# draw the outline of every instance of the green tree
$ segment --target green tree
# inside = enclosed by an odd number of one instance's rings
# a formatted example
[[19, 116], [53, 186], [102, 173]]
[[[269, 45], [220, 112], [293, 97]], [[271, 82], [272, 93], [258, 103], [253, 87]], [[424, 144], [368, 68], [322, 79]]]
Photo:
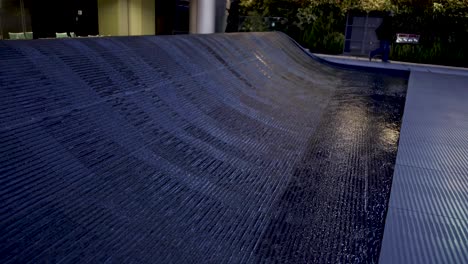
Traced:
[[384, 11], [394, 11], [395, 30], [402, 33], [413, 33], [421, 35], [420, 44], [416, 46], [393, 45], [392, 59], [402, 59], [411, 61], [468, 66], [468, 51], [464, 48], [468, 46], [468, 0], [241, 0], [242, 14], [258, 17], [257, 21], [261, 21], [260, 17], [285, 17], [290, 25], [286, 29], [286, 33], [303, 45], [315, 52], [334, 53], [341, 53], [344, 39], [345, 16], [351, 9], [363, 12]]

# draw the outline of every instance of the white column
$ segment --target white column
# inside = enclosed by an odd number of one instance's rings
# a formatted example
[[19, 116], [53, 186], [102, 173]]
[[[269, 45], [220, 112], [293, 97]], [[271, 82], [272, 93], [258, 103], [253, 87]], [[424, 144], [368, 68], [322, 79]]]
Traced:
[[207, 34], [214, 33], [215, 31], [216, 6], [215, 1], [216, 0], [198, 0], [197, 25], [197, 33], [202, 34]]
[[190, 0], [190, 34], [209, 34], [215, 32], [216, 5], [215, 0]]

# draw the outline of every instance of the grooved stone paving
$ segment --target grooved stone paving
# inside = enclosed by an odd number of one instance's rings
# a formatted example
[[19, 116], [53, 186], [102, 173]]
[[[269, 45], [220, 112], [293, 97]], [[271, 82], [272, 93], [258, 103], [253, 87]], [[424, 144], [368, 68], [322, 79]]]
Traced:
[[35, 263], [40, 262], [89, 263], [372, 263], [378, 260], [395, 160], [407, 82], [407, 78], [330, 68], [315, 61], [281, 33], [248, 33], [250, 34], [127, 37], [0, 42], [0, 263]]
[[441, 263], [468, 263], [468, 92], [468, 74], [458, 76], [415, 71], [411, 73], [398, 153], [381, 255], [380, 263], [422, 264]]

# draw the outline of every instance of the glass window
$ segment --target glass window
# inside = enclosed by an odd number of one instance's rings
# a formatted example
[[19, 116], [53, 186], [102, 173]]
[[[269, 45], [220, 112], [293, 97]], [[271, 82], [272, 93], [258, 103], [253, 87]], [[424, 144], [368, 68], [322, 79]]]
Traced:
[[20, 0], [2, 0], [0, 3], [0, 39], [32, 39], [32, 32], [30, 11], [27, 5], [30, 1]]

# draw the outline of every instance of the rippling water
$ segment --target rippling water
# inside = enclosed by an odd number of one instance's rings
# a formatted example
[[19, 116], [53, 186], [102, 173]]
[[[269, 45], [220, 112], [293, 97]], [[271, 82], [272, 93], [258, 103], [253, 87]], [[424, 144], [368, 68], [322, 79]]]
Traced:
[[279, 33], [239, 34], [195, 36], [95, 38], [85, 39], [0, 42], [0, 108], [0, 218], [0, 258], [3, 263], [31, 261], [173, 263], [371, 263], [377, 261], [381, 242], [398, 141], [407, 83], [405, 78], [331, 68], [313, 60], [295, 46], [286, 36]]

